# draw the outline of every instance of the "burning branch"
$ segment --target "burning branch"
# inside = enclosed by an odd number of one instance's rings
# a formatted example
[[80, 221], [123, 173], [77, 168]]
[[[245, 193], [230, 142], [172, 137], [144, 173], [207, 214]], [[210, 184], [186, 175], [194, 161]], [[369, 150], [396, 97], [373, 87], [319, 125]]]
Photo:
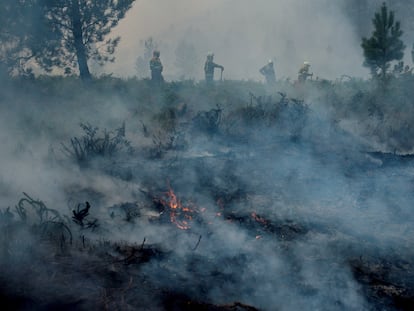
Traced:
[[177, 228], [183, 230], [187, 230], [191, 228], [190, 221], [193, 220], [193, 214], [198, 213], [198, 210], [189, 202], [184, 206], [178, 198], [170, 186], [169, 185], [169, 190], [165, 193], [164, 198], [158, 199], [159, 203], [161, 203], [164, 207], [168, 209], [171, 223], [175, 224]]

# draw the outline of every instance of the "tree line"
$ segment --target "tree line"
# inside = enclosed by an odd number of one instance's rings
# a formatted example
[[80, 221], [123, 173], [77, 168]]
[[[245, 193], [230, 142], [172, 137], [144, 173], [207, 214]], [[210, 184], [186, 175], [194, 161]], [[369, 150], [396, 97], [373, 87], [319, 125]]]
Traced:
[[[109, 37], [109, 34], [132, 6], [136, 0], [1, 0], [0, 7], [0, 70], [4, 71], [11, 75], [16, 74], [31, 74], [34, 65], [48, 73], [58, 69], [67, 74], [78, 72], [81, 79], [86, 81], [91, 79], [88, 62], [92, 60], [99, 65], [114, 61], [114, 53], [121, 37]], [[401, 39], [403, 33], [400, 22], [396, 20], [394, 11], [390, 10], [384, 2], [378, 12], [376, 12], [372, 21], [374, 29], [370, 38], [362, 38], [362, 47], [365, 60], [364, 65], [369, 68], [373, 77], [385, 80], [389, 71], [391, 62], [400, 61], [404, 56], [405, 45]], [[145, 67], [147, 57], [137, 60], [137, 66]], [[177, 59], [179, 66], [189, 61]], [[413, 63], [414, 61], [414, 45], [413, 47]], [[183, 47], [184, 51], [190, 49]]]

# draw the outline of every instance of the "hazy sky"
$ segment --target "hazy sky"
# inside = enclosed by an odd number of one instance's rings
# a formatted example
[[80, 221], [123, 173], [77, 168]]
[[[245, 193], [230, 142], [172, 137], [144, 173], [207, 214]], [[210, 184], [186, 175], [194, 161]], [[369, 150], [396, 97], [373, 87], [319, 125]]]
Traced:
[[165, 70], [164, 75], [173, 77], [175, 73], [175, 51], [178, 44], [184, 40], [194, 45], [200, 55], [199, 64], [200, 72], [197, 78], [201, 78], [204, 59], [207, 52], [212, 50], [215, 54], [215, 61], [225, 66], [224, 79], [262, 79], [257, 70], [271, 58], [274, 59], [278, 78], [287, 77], [295, 79], [298, 68], [305, 60], [311, 62], [313, 72], [322, 78], [335, 79], [344, 74], [359, 76], [366, 76], [367, 70], [361, 66], [363, 61], [359, 38], [354, 32], [351, 24], [341, 9], [341, 0], [336, 1], [322, 0], [208, 0], [137, 0], [134, 6], [116, 29], [116, 33], [122, 36], [115, 64], [108, 66], [106, 70], [120, 76], [130, 76], [135, 74], [135, 63], [137, 56], [144, 54], [140, 41], [151, 36], [160, 43], [161, 57]]

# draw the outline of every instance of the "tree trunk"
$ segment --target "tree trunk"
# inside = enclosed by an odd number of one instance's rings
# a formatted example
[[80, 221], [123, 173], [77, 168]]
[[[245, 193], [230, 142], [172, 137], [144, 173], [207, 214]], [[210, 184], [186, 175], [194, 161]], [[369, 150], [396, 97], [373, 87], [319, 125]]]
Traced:
[[79, 4], [78, 0], [72, 0], [72, 29], [74, 38], [74, 42], [76, 53], [79, 70], [80, 74], [80, 78], [84, 81], [90, 80], [91, 76], [87, 62], [86, 49], [83, 40], [82, 24], [80, 11]]
[[380, 67], [381, 69], [381, 77], [382, 81], [385, 81], [386, 80], [387, 72], [387, 62], [385, 61], [381, 61]]

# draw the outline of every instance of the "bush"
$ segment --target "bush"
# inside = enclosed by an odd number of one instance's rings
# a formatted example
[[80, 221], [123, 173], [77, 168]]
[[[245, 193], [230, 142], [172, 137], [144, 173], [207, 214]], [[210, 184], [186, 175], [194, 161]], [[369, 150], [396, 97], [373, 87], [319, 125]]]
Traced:
[[81, 166], [87, 165], [94, 159], [98, 157], [103, 158], [116, 156], [123, 152], [132, 153], [132, 148], [130, 142], [125, 137], [125, 123], [119, 128], [114, 131], [107, 131], [106, 129], [100, 132], [98, 127], [94, 127], [89, 124], [85, 124], [81, 123], [80, 126], [84, 132], [84, 135], [80, 137], [75, 137], [70, 140], [70, 145], [66, 145], [62, 143], [63, 150], [69, 157], [73, 159]]

